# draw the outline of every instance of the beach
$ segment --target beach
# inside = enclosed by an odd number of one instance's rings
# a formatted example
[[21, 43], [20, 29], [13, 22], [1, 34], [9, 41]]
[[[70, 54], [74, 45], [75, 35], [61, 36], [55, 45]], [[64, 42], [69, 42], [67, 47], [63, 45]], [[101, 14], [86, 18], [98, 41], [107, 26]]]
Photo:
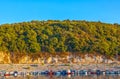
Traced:
[[62, 76], [48, 75], [50, 74], [44, 75], [27, 75], [27, 73], [32, 72], [38, 72], [47, 71], [45, 70], [49, 71], [53, 71], [53, 72], [55, 71], [68, 70], [70, 69], [78, 71], [81, 70], [99, 70], [103, 71], [108, 70], [120, 70], [120, 65], [118, 64], [102, 64], [104, 63], [100, 64], [72, 64], [68, 63], [66, 64], [0, 64], [0, 71], [11, 72], [17, 71], [19, 73], [26, 73], [25, 75], [21, 75], [23, 74], [16, 76], [18, 77], [12, 76], [0, 76], [0, 79], [98, 79], [96, 78], [100, 79], [104, 79], [102, 78], [107, 79], [105, 78], [114, 79], [118, 79], [120, 76], [115, 74], [111, 75], [108, 76], [103, 74], [104, 75], [96, 75], [94, 74], [82, 76], [81, 74], [74, 75], [70, 74], [71, 75]]
[[3, 71], [9, 71], [7, 72], [16, 71], [21, 72], [26, 71], [24, 72], [37, 71], [52, 70], [54, 71], [59, 70], [65, 70], [69, 69], [80, 70], [84, 69], [89, 70], [87, 69], [98, 70], [96, 69], [101, 70], [108, 70], [106, 69], [113, 70], [119, 70], [120, 69], [120, 65], [118, 64], [71, 64], [67, 63], [69, 64], [0, 64], [0, 70]]

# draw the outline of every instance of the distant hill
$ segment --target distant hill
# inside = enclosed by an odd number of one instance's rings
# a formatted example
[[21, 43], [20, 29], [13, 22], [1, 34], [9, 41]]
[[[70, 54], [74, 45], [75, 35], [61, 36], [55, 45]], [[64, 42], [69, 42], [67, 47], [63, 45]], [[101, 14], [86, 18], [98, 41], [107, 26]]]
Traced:
[[67, 20], [62, 21], [56, 20], [50, 20], [46, 21], [35, 21], [18, 23], [10, 24], [6, 24], [0, 25], [0, 51], [7, 52], [28, 53], [36, 53], [47, 52], [52, 54], [55, 53], [63, 52], [80, 53], [97, 53], [106, 55], [111, 56], [113, 56], [117, 54], [120, 54], [120, 25], [118, 24], [112, 24], [97, 22], [80, 21], [76, 20], [71, 20], [73, 21]]

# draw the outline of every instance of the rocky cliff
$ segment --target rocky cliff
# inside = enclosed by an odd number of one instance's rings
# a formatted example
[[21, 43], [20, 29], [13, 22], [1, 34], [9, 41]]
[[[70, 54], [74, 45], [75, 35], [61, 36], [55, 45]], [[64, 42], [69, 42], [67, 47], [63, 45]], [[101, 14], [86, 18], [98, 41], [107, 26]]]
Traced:
[[10, 53], [8, 53], [0, 52], [0, 64], [7, 64], [11, 63], [22, 64], [27, 64], [25, 63], [30, 64], [55, 64], [70, 63], [84, 64], [97, 63], [111, 63], [115, 62], [119, 63], [119, 61], [117, 61], [113, 58], [111, 59], [106, 59], [104, 56], [100, 55], [94, 55], [90, 56], [87, 54], [86, 54], [82, 56], [75, 56], [71, 55], [59, 56], [58, 55], [45, 57], [41, 57], [37, 56], [36, 58], [32, 58], [32, 57], [28, 55], [24, 55], [20, 56], [20, 54], [18, 58], [18, 56], [11, 56]]

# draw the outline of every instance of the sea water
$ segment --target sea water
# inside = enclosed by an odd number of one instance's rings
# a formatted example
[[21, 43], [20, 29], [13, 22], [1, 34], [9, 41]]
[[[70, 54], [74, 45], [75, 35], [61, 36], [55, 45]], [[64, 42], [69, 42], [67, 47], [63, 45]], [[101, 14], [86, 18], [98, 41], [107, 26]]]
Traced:
[[38, 75], [40, 76], [19, 76], [15, 77], [11, 76], [5, 77], [0, 77], [0, 79], [120, 79], [120, 76], [118, 75], [106, 75], [108, 76], [102, 75], [98, 75], [100, 76], [94, 75], [78, 75], [74, 76], [70, 75], [64, 76], [44, 76]]

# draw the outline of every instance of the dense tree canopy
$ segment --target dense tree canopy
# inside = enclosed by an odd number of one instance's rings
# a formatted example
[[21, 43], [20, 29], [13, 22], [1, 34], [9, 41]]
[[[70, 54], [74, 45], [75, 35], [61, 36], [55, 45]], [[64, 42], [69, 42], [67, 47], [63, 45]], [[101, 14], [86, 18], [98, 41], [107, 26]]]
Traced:
[[110, 24], [98, 22], [79, 21], [75, 20], [72, 21], [68, 20], [61, 21], [57, 20], [50, 20], [46, 21], [35, 21], [18, 23], [10, 24], [6, 24], [0, 25], [0, 51], [8, 52], [29, 53], [36, 53], [47, 52], [51, 53], [64, 52], [71, 52], [76, 53], [74, 52], [83, 53], [92, 53], [94, 52], [111, 56], [117, 54], [115, 53], [120, 53], [120, 25], [115, 23], [116, 24]]

